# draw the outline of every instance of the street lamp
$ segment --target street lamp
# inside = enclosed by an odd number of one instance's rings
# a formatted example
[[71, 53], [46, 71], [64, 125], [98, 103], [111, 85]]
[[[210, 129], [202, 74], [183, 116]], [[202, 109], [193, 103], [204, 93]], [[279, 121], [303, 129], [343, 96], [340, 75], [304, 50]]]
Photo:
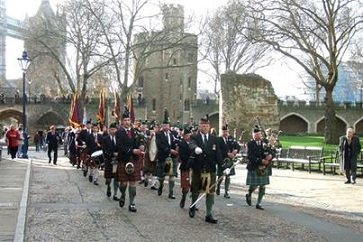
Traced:
[[28, 79], [27, 83], [28, 81], [28, 101], [30, 104], [31, 100], [31, 83], [32, 83], [31, 79]]
[[26, 91], [25, 87], [26, 77], [26, 72], [31, 62], [31, 60], [28, 55], [26, 51], [23, 51], [22, 57], [18, 59], [19, 64], [22, 69], [23, 73], [23, 96], [22, 100], [23, 112], [22, 118], [23, 132], [24, 143], [22, 149], [22, 158], [28, 158], [27, 152], [28, 150], [28, 143], [27, 126], [26, 107]]
[[360, 108], [363, 108], [363, 82], [361, 83], [360, 92]]

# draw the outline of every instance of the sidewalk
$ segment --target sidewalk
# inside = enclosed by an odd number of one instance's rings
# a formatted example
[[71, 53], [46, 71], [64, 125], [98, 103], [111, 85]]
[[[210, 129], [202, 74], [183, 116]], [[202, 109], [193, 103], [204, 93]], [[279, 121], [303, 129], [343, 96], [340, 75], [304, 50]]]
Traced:
[[[244, 165], [237, 165], [236, 170], [236, 175], [232, 177], [232, 185], [230, 191], [231, 199], [226, 199], [222, 196], [224, 191], [222, 186], [221, 196], [216, 196], [215, 210], [217, 217], [222, 221], [220, 226], [224, 223], [234, 234], [242, 228], [234, 229], [232, 221], [243, 227], [243, 223], [249, 223], [254, 221], [244, 221], [240, 215], [248, 216], [252, 213], [251, 218], [259, 220], [258, 216], [278, 218], [319, 233], [329, 241], [361, 241], [362, 233], [358, 233], [350, 227], [337, 225], [328, 219], [320, 219], [293, 208], [292, 205], [297, 205], [301, 207], [322, 209], [327, 218], [332, 212], [340, 212], [347, 215], [356, 221], [362, 232], [363, 216], [363, 179], [358, 177], [356, 185], [344, 184], [345, 177], [337, 175], [324, 175], [320, 173], [281, 169], [273, 169], [273, 175], [270, 179], [271, 183], [267, 188], [263, 204], [266, 210], [261, 213], [256, 213], [256, 209], [245, 205], [244, 196], [247, 190], [245, 183], [247, 171]], [[9, 160], [5, 154], [0, 164], [0, 241], [23, 241], [27, 237], [23, 234], [26, 224], [26, 208], [28, 196], [31, 163], [39, 168], [39, 163], [47, 165], [46, 153], [42, 152], [37, 153], [31, 150], [29, 154], [31, 159], [27, 160], [21, 159]], [[56, 167], [58, 171], [64, 169], [69, 170], [75, 177], [85, 184], [80, 186], [87, 189], [85, 194], [90, 194], [94, 191], [105, 193], [104, 187], [96, 188], [80, 175], [76, 169], [72, 169], [65, 157], [60, 157], [60, 164]], [[150, 189], [139, 187], [139, 193], [140, 211], [137, 215], [147, 212], [146, 207], [142, 205], [142, 198], [150, 196]], [[153, 206], [169, 207], [173, 212], [178, 206], [178, 200], [174, 203], [162, 203], [155, 205], [161, 198], [152, 194], [152, 198], [149, 202], [153, 203]], [[41, 209], [40, 206], [50, 209], [57, 205], [53, 201], [47, 203], [41, 202], [32, 206], [31, 210]], [[185, 226], [190, 223], [196, 223], [203, 227], [205, 223], [197, 219], [191, 220], [185, 213]], [[101, 203], [95, 202], [89, 204], [85, 203], [81, 209], [85, 209], [89, 206], [102, 210]], [[79, 203], [78, 198], [66, 197], [71, 200], [76, 200], [68, 204], [59, 202], [65, 208], [73, 208], [73, 203]], [[245, 227], [247, 237], [243, 241], [253, 241], [256, 236]], [[110, 206], [112, 210], [121, 211], [111, 200]], [[202, 201], [200, 213], [203, 217], [204, 202]], [[209, 227], [207, 229], [220, 230], [222, 227]], [[180, 196], [179, 183], [176, 187], [178, 197]], [[154, 237], [154, 241], [158, 240], [163, 241], [162, 237]], [[253, 195], [253, 203], [255, 203], [257, 194]], [[60, 149], [59, 156], [64, 153]], [[103, 195], [96, 199], [104, 199]], [[47, 169], [47, 172], [52, 172], [52, 169]], [[52, 174], [43, 174], [47, 176], [52, 176]], [[292, 241], [285, 237], [285, 241]], [[228, 213], [222, 214], [228, 209]], [[210, 237], [211, 241], [216, 239]], [[255, 231], [256, 227], [250, 230]], [[175, 210], [180, 213], [180, 209]], [[228, 218], [229, 222], [224, 219]]]

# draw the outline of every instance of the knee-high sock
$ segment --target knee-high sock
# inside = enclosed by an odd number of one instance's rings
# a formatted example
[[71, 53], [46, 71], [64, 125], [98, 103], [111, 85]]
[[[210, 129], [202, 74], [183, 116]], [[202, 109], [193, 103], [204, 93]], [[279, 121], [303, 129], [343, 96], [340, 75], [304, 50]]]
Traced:
[[182, 200], [186, 201], [185, 200], [188, 193], [188, 189], [183, 189], [182, 192]]
[[198, 199], [199, 195], [199, 193], [192, 193], [191, 197], [192, 199], [191, 205], [192, 204]]
[[230, 177], [228, 176], [226, 176], [225, 181], [225, 194], [228, 194], [230, 182]]
[[169, 194], [172, 195], [173, 195], [173, 191], [174, 185], [175, 183], [173, 178], [169, 178]]
[[117, 191], [119, 187], [119, 182], [115, 180], [117, 179], [113, 178], [113, 182], [114, 192], [114, 196], [118, 195], [117, 194]]
[[250, 195], [254, 192], [257, 187], [256, 185], [250, 185], [248, 192], [249, 196]]
[[206, 216], [211, 216], [212, 214], [212, 209], [214, 202], [214, 194], [207, 194], [206, 197]]
[[220, 177], [218, 177], [218, 181], [217, 186], [218, 194], [220, 190], [220, 186], [223, 180], [224, 179], [220, 179]]
[[129, 189], [128, 187], [129, 193], [130, 205], [133, 204], [134, 204], [134, 199], [136, 195], [136, 187], [133, 185], [129, 185]]
[[164, 185], [164, 179], [166, 178], [158, 178], [159, 182], [160, 185], [158, 186], [163, 187]]
[[128, 185], [122, 184], [120, 184], [120, 188], [119, 186], [121, 192], [121, 196], [124, 198], [125, 198], [125, 194], [127, 186]]
[[261, 185], [260, 184], [259, 189], [257, 201], [258, 206], [260, 204], [265, 193], [265, 186]]

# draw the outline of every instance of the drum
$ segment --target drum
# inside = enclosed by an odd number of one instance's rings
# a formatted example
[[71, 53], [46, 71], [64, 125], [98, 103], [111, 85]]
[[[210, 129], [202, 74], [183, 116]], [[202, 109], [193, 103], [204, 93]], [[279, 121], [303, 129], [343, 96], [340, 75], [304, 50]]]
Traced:
[[101, 150], [97, 150], [99, 151], [96, 151], [91, 154], [91, 158], [92, 158], [95, 164], [95, 165], [100, 166], [104, 164], [103, 151]]
[[157, 152], [156, 139], [155, 135], [154, 134], [150, 140], [148, 147], [148, 151], [149, 159], [151, 162], [154, 162], [156, 159]]

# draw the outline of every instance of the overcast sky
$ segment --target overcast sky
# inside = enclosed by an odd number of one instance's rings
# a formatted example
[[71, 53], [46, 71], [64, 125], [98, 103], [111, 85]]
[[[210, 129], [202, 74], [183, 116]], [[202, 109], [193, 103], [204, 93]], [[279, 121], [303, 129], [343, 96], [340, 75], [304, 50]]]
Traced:
[[[289, 68], [284, 61], [282, 61], [276, 64], [258, 71], [258, 74], [271, 81], [278, 96], [283, 97], [286, 95], [298, 95], [302, 93], [301, 89], [298, 89], [298, 82], [299, 78], [295, 71], [297, 67], [289, 63]], [[184, 5], [184, 10], [186, 17], [193, 15], [205, 15], [208, 11], [212, 11], [219, 6], [226, 4], [228, 0], [164, 0], [163, 3], [178, 3]], [[7, 40], [6, 59], [7, 63], [7, 79], [20, 78], [22, 74], [17, 59], [21, 56], [23, 49], [23, 41], [22, 41], [8, 37]], [[43, 0], [6, 0], [7, 15], [22, 20], [27, 15], [32, 17], [36, 13], [42, 1]], [[49, 0], [49, 1], [55, 12], [57, 5], [65, 0]], [[203, 74], [200, 73], [198, 82], [203, 82]], [[291, 80], [297, 80], [294, 82]]]

